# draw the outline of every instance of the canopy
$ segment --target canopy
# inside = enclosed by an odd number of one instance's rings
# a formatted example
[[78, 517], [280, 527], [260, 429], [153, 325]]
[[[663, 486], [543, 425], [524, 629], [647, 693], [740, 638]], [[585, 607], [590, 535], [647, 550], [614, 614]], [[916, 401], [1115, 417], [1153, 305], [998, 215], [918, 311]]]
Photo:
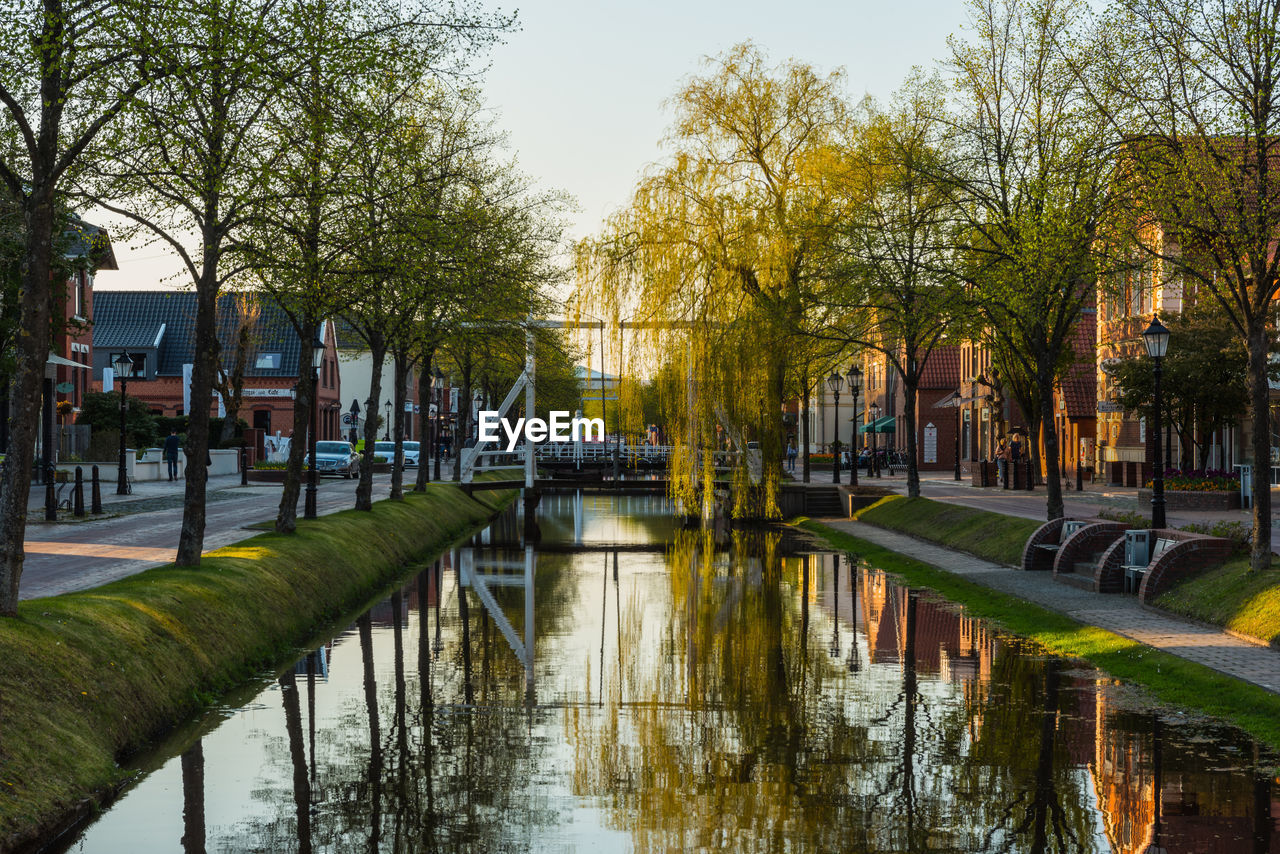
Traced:
[[895, 416], [884, 416], [868, 424], [860, 425], [858, 429], [858, 433], [895, 433]]

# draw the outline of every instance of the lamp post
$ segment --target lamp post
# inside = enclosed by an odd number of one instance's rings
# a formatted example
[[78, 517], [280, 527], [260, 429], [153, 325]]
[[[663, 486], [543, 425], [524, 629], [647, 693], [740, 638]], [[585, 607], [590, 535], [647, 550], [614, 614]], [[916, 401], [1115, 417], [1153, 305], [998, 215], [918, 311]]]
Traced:
[[[863, 378], [862, 372], [857, 366], [851, 366], [846, 376], [850, 388], [852, 399], [852, 406], [854, 413], [854, 424], [857, 420], [858, 400]], [[858, 469], [857, 462], [853, 457], [857, 447], [855, 441], [856, 435], [851, 435], [851, 450], [850, 483], [855, 488], [858, 484]], [[854, 429], [856, 434], [856, 426]]]
[[324, 355], [324, 347], [317, 330], [312, 343], [312, 379], [310, 428], [308, 432], [308, 445], [310, 463], [305, 494], [304, 519], [317, 519], [317, 491], [318, 487], [317, 452], [319, 369]]
[[1157, 529], [1166, 527], [1166, 520], [1162, 461], [1163, 457], [1161, 442], [1161, 396], [1162, 360], [1166, 353], [1170, 336], [1169, 330], [1153, 315], [1152, 322], [1142, 334], [1147, 351], [1153, 362], [1154, 396], [1153, 414], [1154, 418], [1153, 428], [1155, 444], [1154, 451], [1152, 502], [1152, 527]]
[[384, 434], [383, 441], [390, 441], [391, 406], [393, 406], [389, 400], [384, 402], [385, 413], [384, 428]]
[[875, 477], [880, 478], [881, 476], [878, 458], [878, 447], [876, 422], [880, 419], [881, 408], [878, 403], [872, 403], [869, 407], [869, 413], [871, 417], [871, 425], [869, 429], [872, 434], [872, 463]]
[[435, 373], [433, 385], [436, 393], [437, 401], [436, 417], [435, 421], [434, 476], [438, 482], [441, 477], [441, 461], [440, 457], [441, 433], [441, 419], [443, 415], [444, 403], [444, 385], [445, 377], [437, 366]]
[[835, 434], [833, 460], [833, 483], [837, 484], [841, 483], [840, 472], [840, 452], [839, 429], [839, 419], [838, 415], [840, 392], [844, 381], [840, 374], [833, 371], [826, 379], [827, 387], [834, 393], [834, 410]]
[[132, 359], [125, 353], [121, 353], [115, 358], [113, 365], [116, 375], [120, 381], [120, 430], [119, 453], [116, 495], [129, 495], [130, 491], [127, 475], [126, 452], [127, 378], [131, 375], [133, 367]]

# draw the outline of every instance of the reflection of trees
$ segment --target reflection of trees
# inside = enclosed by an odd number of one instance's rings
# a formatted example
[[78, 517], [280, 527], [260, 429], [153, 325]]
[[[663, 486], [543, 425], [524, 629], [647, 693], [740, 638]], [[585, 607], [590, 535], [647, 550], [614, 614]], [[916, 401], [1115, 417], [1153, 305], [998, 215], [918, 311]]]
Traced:
[[184, 832], [181, 840], [184, 854], [204, 854], [206, 850], [205, 843], [204, 764], [203, 742], [198, 739], [181, 757], [181, 763], [183, 790], [183, 814]]

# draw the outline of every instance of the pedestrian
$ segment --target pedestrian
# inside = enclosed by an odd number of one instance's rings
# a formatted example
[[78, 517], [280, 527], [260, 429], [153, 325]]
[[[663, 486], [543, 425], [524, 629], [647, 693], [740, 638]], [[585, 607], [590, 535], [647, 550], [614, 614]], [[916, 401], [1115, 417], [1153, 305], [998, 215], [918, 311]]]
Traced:
[[787, 462], [789, 471], [794, 472], [798, 452], [794, 440], [788, 442], [787, 453]]
[[1010, 448], [1003, 436], [999, 441], [995, 455], [997, 464], [999, 483], [1003, 483], [1005, 478], [1006, 469], [1010, 458]]
[[180, 441], [175, 427], [171, 429], [170, 435], [165, 440], [163, 450], [163, 455], [167, 464], [168, 480], [172, 482], [177, 478], [178, 466], [178, 455], [180, 447]]

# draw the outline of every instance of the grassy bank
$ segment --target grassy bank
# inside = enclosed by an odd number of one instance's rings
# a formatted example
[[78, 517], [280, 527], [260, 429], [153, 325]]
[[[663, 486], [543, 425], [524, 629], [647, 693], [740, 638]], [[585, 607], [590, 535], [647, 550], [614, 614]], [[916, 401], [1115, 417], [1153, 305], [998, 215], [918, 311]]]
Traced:
[[1015, 566], [1020, 563], [1023, 548], [1027, 540], [1043, 522], [921, 498], [890, 496], [856, 514], [858, 520], [965, 551], [987, 560], [1004, 565]]
[[1217, 568], [1184, 582], [1156, 599], [1155, 604], [1160, 608], [1204, 622], [1220, 626], [1280, 648], [1280, 571], [1276, 571], [1274, 558], [1272, 572], [1250, 573], [1248, 555], [1233, 558]]
[[1103, 629], [1084, 625], [1047, 609], [973, 583], [948, 572], [809, 520], [800, 524], [840, 549], [854, 552], [877, 567], [901, 576], [911, 585], [927, 587], [966, 607], [969, 613], [988, 620], [1013, 633], [1034, 640], [1055, 654], [1085, 660], [1117, 678], [1143, 686], [1158, 700], [1197, 710], [1234, 724], [1275, 749], [1280, 749], [1280, 696]]
[[454, 486], [439, 484], [402, 502], [380, 501], [371, 512], [347, 511], [300, 524], [296, 535], [263, 534], [206, 555], [199, 569], [160, 567], [89, 591], [23, 602], [16, 619], [0, 620], [0, 846], [2, 851], [41, 835], [87, 797], [107, 789], [125, 776], [117, 761], [193, 713], [218, 694], [255, 674], [392, 579], [406, 562], [439, 551], [511, 499], [512, 492], [477, 493], [473, 499]]

